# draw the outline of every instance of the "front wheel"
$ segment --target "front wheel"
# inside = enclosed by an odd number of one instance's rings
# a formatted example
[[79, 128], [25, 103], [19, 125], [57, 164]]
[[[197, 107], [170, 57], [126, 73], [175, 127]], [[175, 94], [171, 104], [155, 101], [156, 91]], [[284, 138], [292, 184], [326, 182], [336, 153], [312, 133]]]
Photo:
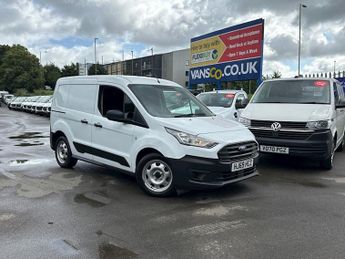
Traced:
[[170, 196], [176, 193], [174, 183], [174, 179], [173, 172], [170, 166], [164, 157], [159, 154], [150, 154], [143, 157], [140, 161], [137, 166], [136, 173], [136, 178], [138, 183], [143, 190], [148, 194], [152, 196], [159, 197], [165, 197]]
[[72, 157], [72, 153], [67, 139], [65, 136], [62, 136], [57, 139], [55, 149], [55, 154], [56, 160], [60, 167], [65, 168], [73, 168], [76, 164], [78, 160]]

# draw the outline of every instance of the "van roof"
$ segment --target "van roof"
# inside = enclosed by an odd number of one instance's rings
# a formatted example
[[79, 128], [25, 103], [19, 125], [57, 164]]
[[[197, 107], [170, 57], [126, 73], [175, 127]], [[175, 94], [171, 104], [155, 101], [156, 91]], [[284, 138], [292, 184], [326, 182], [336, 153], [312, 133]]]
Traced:
[[332, 81], [336, 81], [336, 80], [332, 78], [316, 77], [300, 77], [296, 78], [283, 78], [269, 79], [264, 81], [290, 81], [307, 80], [321, 80]]
[[65, 77], [58, 79], [57, 84], [79, 83], [84, 83], [88, 82], [89, 83], [93, 81], [95, 83], [118, 83], [123, 85], [134, 84], [154, 84], [163, 85], [178, 86], [183, 87], [173, 82], [165, 79], [149, 77], [137, 76], [112, 75], [93, 75], [91, 76], [79, 76]]

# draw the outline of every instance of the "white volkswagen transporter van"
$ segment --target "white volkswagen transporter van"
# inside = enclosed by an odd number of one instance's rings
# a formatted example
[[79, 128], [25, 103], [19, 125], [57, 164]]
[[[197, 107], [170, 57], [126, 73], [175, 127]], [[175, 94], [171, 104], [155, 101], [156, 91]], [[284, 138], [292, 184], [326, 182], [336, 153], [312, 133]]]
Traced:
[[175, 83], [166, 80], [144, 77], [122, 76], [89, 76], [60, 78], [57, 82], [53, 97], [51, 113], [51, 147], [55, 152], [57, 163], [63, 168], [71, 168], [80, 160], [116, 168], [136, 176], [137, 181], [144, 191], [153, 196], [165, 196], [170, 195], [178, 188], [213, 188], [244, 180], [257, 175], [256, 168], [256, 162], [258, 155], [258, 146], [252, 133], [245, 127], [237, 122], [219, 119], [187, 90]]
[[314, 159], [320, 161], [320, 165], [325, 169], [331, 169], [333, 165], [334, 150], [344, 150], [345, 105], [343, 88], [337, 80], [321, 78], [296, 78], [291, 79], [267, 80], [259, 86], [252, 99], [241, 115], [240, 121], [252, 131], [260, 145], [260, 152], [298, 156], [302, 156]]

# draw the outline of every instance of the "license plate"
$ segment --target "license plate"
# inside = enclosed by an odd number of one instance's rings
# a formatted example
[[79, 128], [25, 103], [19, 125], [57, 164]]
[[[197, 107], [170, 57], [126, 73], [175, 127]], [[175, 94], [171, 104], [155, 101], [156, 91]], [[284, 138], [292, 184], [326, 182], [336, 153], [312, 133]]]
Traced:
[[289, 154], [289, 149], [290, 148], [286, 147], [270, 146], [260, 145], [260, 151], [263, 152], [272, 153], [285, 154]]
[[237, 162], [232, 163], [232, 166], [231, 171], [234, 172], [242, 170], [253, 167], [254, 165], [254, 159], [248, 159], [246, 160], [245, 160]]

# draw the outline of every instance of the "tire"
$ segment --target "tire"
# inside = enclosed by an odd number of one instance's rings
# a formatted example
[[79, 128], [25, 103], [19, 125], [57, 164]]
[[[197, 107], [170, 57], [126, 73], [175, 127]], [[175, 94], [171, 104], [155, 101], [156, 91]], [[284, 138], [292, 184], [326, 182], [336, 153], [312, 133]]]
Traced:
[[157, 197], [166, 197], [171, 196], [176, 194], [174, 183], [174, 176], [171, 167], [168, 163], [164, 157], [156, 153], [152, 153], [154, 154], [149, 154], [143, 157], [139, 162], [136, 169], [136, 178], [139, 185], [143, 190], [143, 191], [152, 196]]
[[62, 136], [57, 139], [55, 147], [55, 156], [56, 160], [60, 167], [65, 168], [73, 168], [76, 164], [78, 160], [72, 157], [72, 153], [67, 139], [65, 136]]
[[333, 142], [332, 145], [331, 150], [332, 150], [330, 155], [324, 160], [323, 159], [320, 163], [321, 168], [322, 168], [326, 170], [331, 170], [333, 167], [333, 163], [335, 150], [334, 149], [335, 145]]
[[337, 152], [341, 152], [344, 151], [345, 147], [345, 136], [344, 134], [342, 142], [336, 150]]

